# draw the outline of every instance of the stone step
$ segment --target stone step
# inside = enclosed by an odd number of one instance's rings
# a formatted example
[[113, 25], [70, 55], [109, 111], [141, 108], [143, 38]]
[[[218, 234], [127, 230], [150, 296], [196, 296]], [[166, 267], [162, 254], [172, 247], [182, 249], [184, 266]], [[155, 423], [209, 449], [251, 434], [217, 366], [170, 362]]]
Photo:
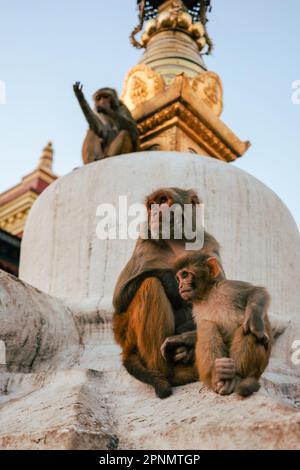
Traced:
[[159, 400], [150, 387], [137, 381], [128, 375], [125, 370], [104, 372], [78, 368], [51, 373], [25, 374], [1, 374], [9, 384], [0, 402], [1, 427], [0, 434], [0, 449], [109, 449], [113, 448], [130, 449], [242, 449], [300, 449], [300, 412], [291, 407], [281, 404], [262, 390], [249, 399], [242, 399], [234, 395], [227, 397], [218, 396], [199, 383], [192, 384], [174, 389], [173, 395], [166, 400]]

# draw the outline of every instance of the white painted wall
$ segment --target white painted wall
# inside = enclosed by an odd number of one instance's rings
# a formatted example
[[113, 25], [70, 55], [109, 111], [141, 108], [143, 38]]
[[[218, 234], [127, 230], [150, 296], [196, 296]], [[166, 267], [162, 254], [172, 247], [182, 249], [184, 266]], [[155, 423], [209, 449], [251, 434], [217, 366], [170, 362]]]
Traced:
[[206, 228], [221, 242], [224, 265], [228, 277], [248, 281], [267, 286], [273, 297], [272, 311], [282, 315], [300, 315], [300, 237], [295, 223], [287, 208], [272, 191], [252, 176], [230, 165], [207, 157], [173, 152], [144, 152], [136, 154], [121, 156], [94, 163], [76, 170], [55, 182], [38, 198], [31, 211], [26, 226], [22, 245], [20, 275], [21, 279], [49, 294], [62, 298], [82, 309], [91, 310], [110, 308], [111, 299], [117, 276], [131, 255], [134, 243], [130, 240], [101, 241], [96, 238], [96, 226], [99, 220], [96, 216], [96, 208], [101, 203], [111, 203], [117, 206], [119, 195], [127, 195], [129, 204], [143, 201], [147, 194], [162, 186], [176, 186], [196, 189], [206, 205]]

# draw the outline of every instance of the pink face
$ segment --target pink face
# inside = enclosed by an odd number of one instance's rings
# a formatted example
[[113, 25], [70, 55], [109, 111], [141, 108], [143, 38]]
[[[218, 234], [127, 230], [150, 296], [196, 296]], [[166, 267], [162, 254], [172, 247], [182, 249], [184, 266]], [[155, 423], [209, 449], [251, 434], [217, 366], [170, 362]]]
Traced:
[[[168, 193], [163, 192], [159, 192], [152, 197], [147, 200], [147, 207], [148, 215], [150, 223], [151, 231], [155, 232], [159, 230], [160, 224], [160, 215], [164, 213], [164, 211], [168, 211], [171, 206], [173, 205], [174, 201]], [[153, 209], [153, 205], [157, 206], [155, 211]]]
[[193, 298], [195, 294], [194, 280], [194, 276], [192, 272], [187, 270], [188, 269], [182, 269], [182, 270], [178, 272], [176, 277], [177, 277], [179, 288], [179, 292], [182, 298], [186, 301], [191, 301]]

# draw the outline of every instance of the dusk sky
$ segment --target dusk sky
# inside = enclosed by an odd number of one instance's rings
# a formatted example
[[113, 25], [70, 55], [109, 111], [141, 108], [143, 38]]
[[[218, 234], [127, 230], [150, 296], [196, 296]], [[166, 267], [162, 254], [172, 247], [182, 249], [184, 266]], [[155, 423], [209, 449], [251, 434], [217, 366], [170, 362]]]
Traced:
[[[82, 81], [88, 99], [97, 88], [108, 85], [121, 92], [123, 80], [128, 70], [137, 63], [141, 53], [130, 45], [128, 36], [137, 23], [136, 2], [132, 0], [64, 0], [40, 1], [0, 0], [0, 78], [6, 85], [6, 104], [0, 105], [0, 192], [17, 183], [36, 166], [42, 149], [50, 139], [55, 147], [55, 173], [63, 175], [81, 164], [81, 147], [87, 126], [72, 91], [72, 83]], [[223, 80], [225, 109], [221, 119], [243, 140], [250, 140], [253, 146], [235, 165], [257, 177], [277, 193], [289, 208], [300, 226], [299, 176], [300, 172], [300, 106], [292, 103], [292, 83], [300, 79], [300, 0], [214, 0], [208, 28], [215, 45], [214, 54], [205, 60], [209, 69], [218, 73]]]

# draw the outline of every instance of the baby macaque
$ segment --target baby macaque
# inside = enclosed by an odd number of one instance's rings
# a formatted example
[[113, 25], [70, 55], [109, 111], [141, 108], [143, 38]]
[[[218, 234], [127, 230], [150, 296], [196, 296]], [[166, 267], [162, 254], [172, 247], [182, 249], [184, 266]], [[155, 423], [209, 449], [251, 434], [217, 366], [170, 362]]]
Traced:
[[[235, 392], [240, 395], [246, 397], [259, 390], [260, 386], [258, 381], [268, 364], [271, 351], [271, 328], [267, 313], [270, 302], [270, 296], [264, 287], [257, 287], [245, 282], [226, 280], [221, 267], [217, 258], [196, 252], [185, 255], [177, 260], [175, 267], [181, 297], [186, 301], [192, 303], [193, 309], [193, 315], [197, 325], [196, 362], [201, 381], [218, 394], [227, 395]], [[218, 360], [228, 356], [235, 362], [235, 368], [228, 370], [228, 379], [220, 381], [217, 374]]]

